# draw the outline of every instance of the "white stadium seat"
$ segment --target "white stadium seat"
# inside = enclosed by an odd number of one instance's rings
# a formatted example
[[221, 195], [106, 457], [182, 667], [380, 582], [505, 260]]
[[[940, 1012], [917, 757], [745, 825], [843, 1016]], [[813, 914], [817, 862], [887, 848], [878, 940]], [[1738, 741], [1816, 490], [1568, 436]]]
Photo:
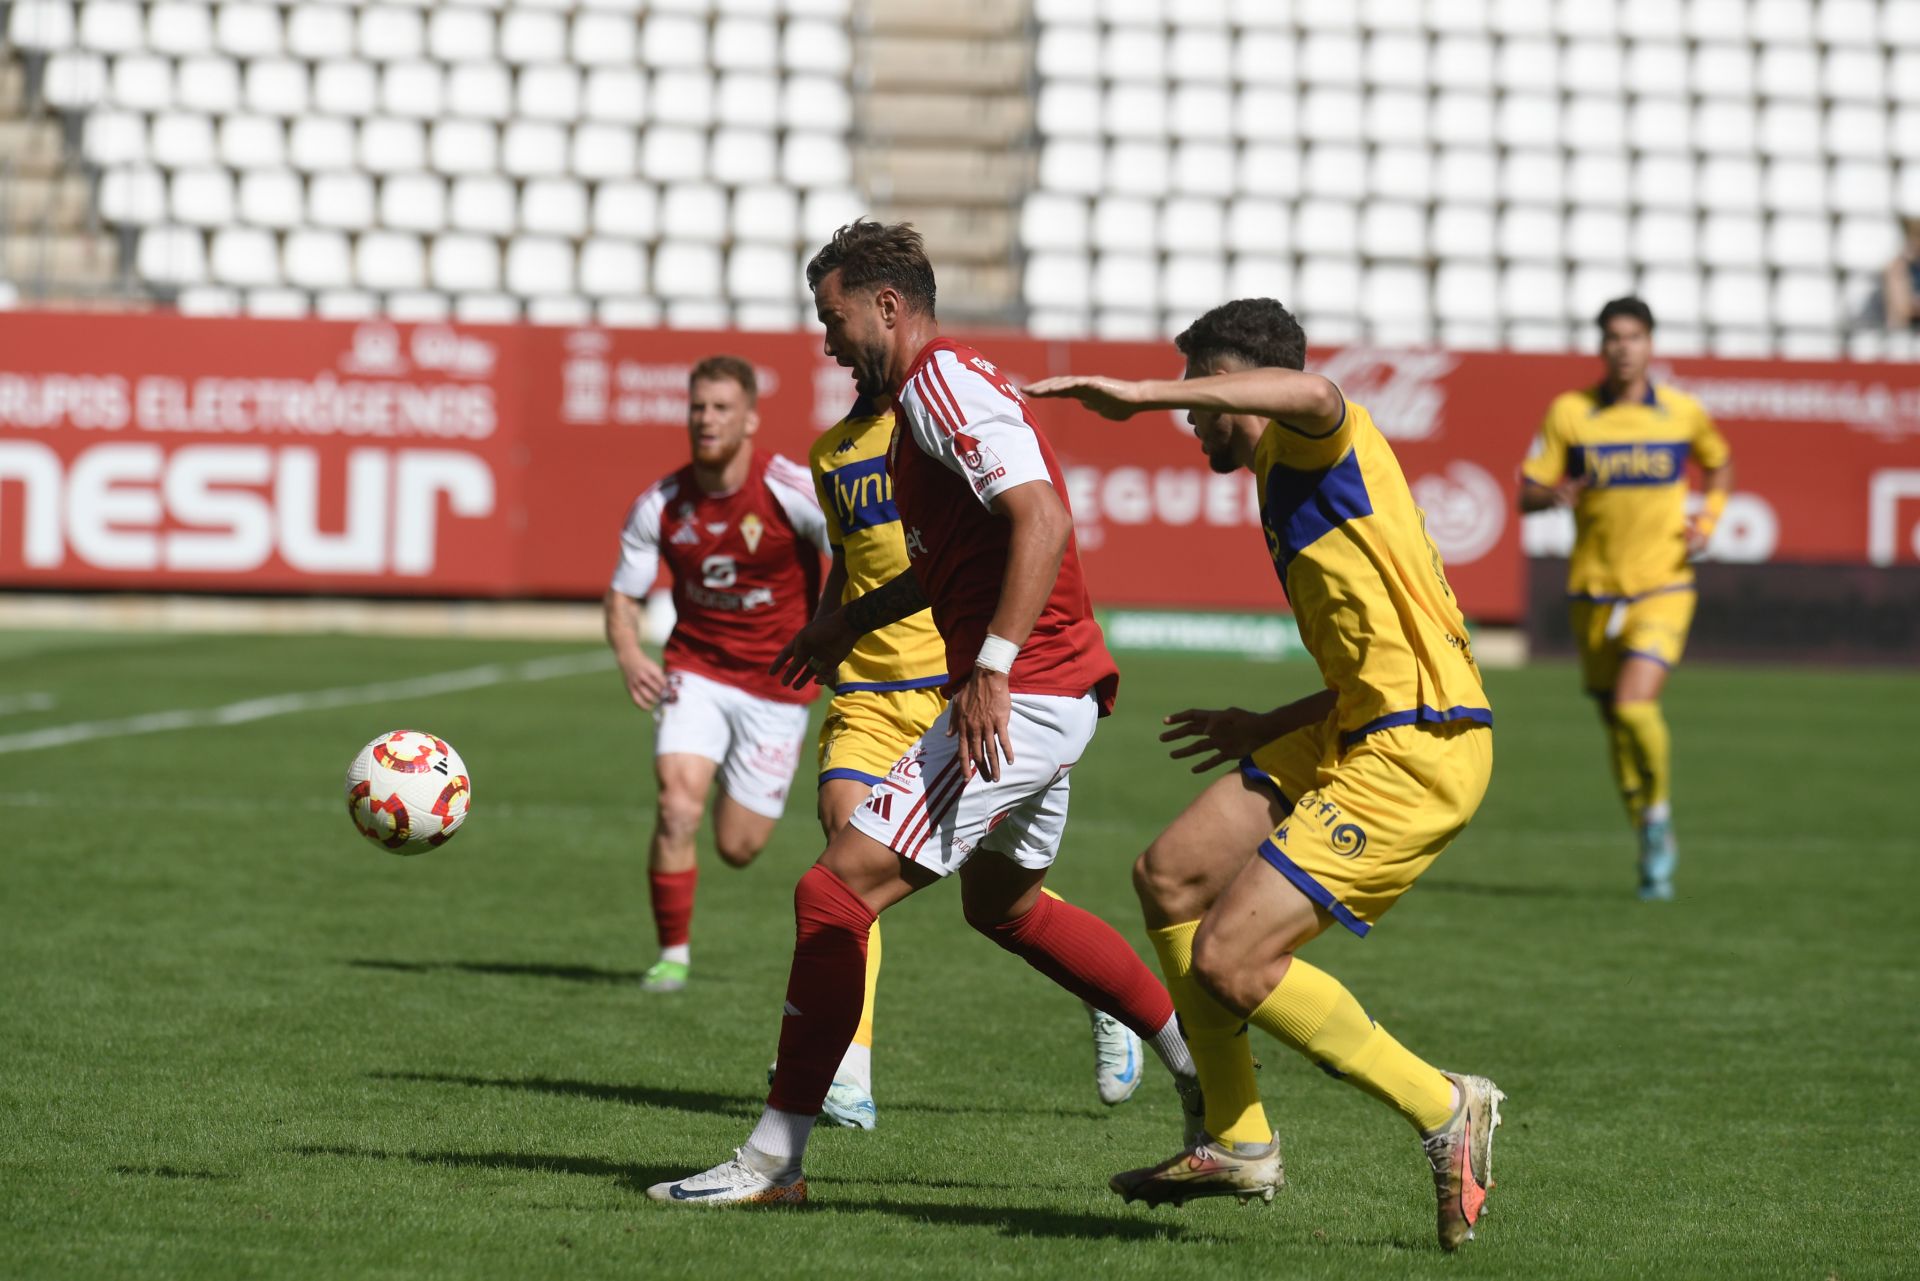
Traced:
[[347, 238], [339, 232], [311, 228], [293, 231], [283, 242], [283, 260], [286, 279], [289, 283], [313, 290], [344, 289], [351, 283], [351, 252]]
[[379, 216], [382, 225], [397, 229], [432, 234], [446, 228], [446, 207], [447, 193], [445, 180], [436, 175], [421, 173], [405, 173], [387, 177], [380, 185]]
[[155, 51], [175, 57], [186, 57], [207, 52], [213, 47], [213, 29], [211, 11], [206, 5], [187, 0], [157, 0], [147, 11], [147, 45]]
[[477, 173], [457, 177], [453, 180], [448, 203], [449, 225], [458, 230], [505, 236], [515, 229], [517, 218], [517, 198], [514, 184], [492, 173]]
[[661, 234], [670, 239], [692, 242], [720, 243], [724, 241], [728, 222], [728, 195], [722, 188], [705, 183], [684, 183], [667, 186], [662, 197], [659, 214]]
[[451, 115], [489, 121], [503, 121], [511, 115], [513, 98], [512, 74], [505, 65], [489, 62], [475, 62], [455, 65], [449, 69], [444, 84], [444, 108]]
[[227, 170], [220, 168], [180, 170], [174, 173], [169, 183], [169, 206], [171, 217], [176, 223], [210, 230], [233, 223], [236, 213], [233, 178]]
[[315, 68], [312, 85], [313, 103], [317, 110], [331, 115], [360, 117], [378, 109], [378, 71], [374, 64], [357, 58], [343, 58], [321, 63]]
[[1029, 194], [1023, 203], [1019, 225], [1019, 243], [1029, 251], [1059, 250], [1085, 252], [1090, 240], [1089, 202], [1070, 195], [1040, 191]]
[[1124, 251], [1147, 252], [1156, 249], [1156, 210], [1153, 201], [1138, 197], [1108, 196], [1095, 203], [1092, 221], [1092, 244], [1101, 251]]
[[543, 121], [516, 119], [508, 123], [501, 134], [500, 167], [506, 174], [518, 178], [557, 176], [565, 172], [568, 158], [568, 132], [562, 125]]
[[50, 56], [45, 64], [41, 90], [48, 104], [64, 111], [82, 111], [99, 105], [106, 97], [108, 82], [108, 67], [105, 59], [100, 55], [72, 50], [66, 50]]
[[126, 54], [114, 60], [107, 96], [112, 105], [126, 110], [153, 113], [168, 111], [174, 107], [173, 64], [169, 59], [147, 54]]
[[196, 114], [174, 112], [154, 117], [151, 130], [151, 153], [154, 161], [163, 167], [173, 169], [212, 166], [217, 158], [212, 122], [208, 117]]
[[279, 284], [281, 279], [279, 249], [276, 239], [270, 231], [247, 227], [228, 227], [213, 233], [210, 254], [211, 277], [220, 284], [243, 287], [271, 287]]
[[498, 29], [497, 44], [500, 58], [516, 65], [563, 62], [566, 57], [567, 25], [563, 14], [515, 6], [502, 15]]
[[281, 118], [297, 117], [308, 111], [310, 102], [308, 69], [305, 63], [287, 59], [272, 58], [254, 60], [248, 63], [244, 75], [244, 97], [247, 109], [254, 112]]
[[570, 50], [573, 61], [584, 67], [629, 67], [637, 61], [639, 48], [639, 27], [630, 13], [581, 11], [575, 13], [570, 32]]
[[106, 222], [139, 226], [163, 222], [166, 216], [168, 192], [165, 176], [154, 169], [123, 167], [109, 170], [102, 175], [99, 193], [99, 209]]
[[416, 120], [387, 117], [370, 117], [362, 123], [359, 133], [359, 162], [361, 167], [374, 174], [387, 174], [419, 171], [427, 166], [427, 135], [424, 125]]
[[283, 170], [251, 171], [241, 175], [238, 192], [238, 216], [244, 223], [273, 229], [290, 230], [301, 225], [305, 216], [305, 198], [302, 181], [297, 174]]
[[614, 181], [597, 184], [592, 205], [592, 229], [597, 234], [646, 241], [656, 239], [659, 230], [658, 191], [652, 184], [636, 181]]
[[515, 102], [515, 113], [520, 119], [569, 122], [579, 118], [581, 105], [581, 78], [577, 68], [565, 64], [523, 66], [518, 75]]
[[1089, 306], [1092, 294], [1091, 266], [1084, 254], [1048, 252], [1031, 254], [1026, 261], [1023, 280], [1023, 296], [1029, 306], [1045, 309], [1083, 311]]
[[80, 6], [76, 23], [71, 5], [43, 0], [15, 0], [8, 14], [8, 41], [21, 48], [56, 49], [77, 43], [80, 48], [107, 54], [132, 53], [145, 48], [142, 8], [133, 0], [89, 0]]
[[286, 155], [288, 162], [304, 173], [322, 173], [331, 169], [351, 169], [353, 165], [353, 125], [348, 121], [327, 115], [305, 115], [293, 122], [286, 136]]
[[450, 4], [435, 6], [429, 15], [428, 30], [428, 52], [439, 63], [476, 63], [492, 59], [495, 54], [495, 18], [483, 10]]
[[726, 272], [726, 292], [731, 298], [762, 302], [791, 301], [802, 286], [801, 265], [794, 250], [786, 247], [762, 244], [737, 244], [728, 252]]
[[395, 62], [386, 65], [381, 77], [380, 106], [385, 113], [397, 117], [430, 120], [440, 117], [446, 105], [445, 82], [441, 69], [437, 64], [428, 62]]
[[218, 138], [218, 157], [221, 163], [234, 170], [280, 170], [286, 165], [286, 127], [280, 120], [265, 116], [235, 114], [226, 116], [220, 123]]
[[672, 241], [663, 241], [655, 248], [653, 260], [654, 293], [665, 299], [705, 300], [714, 298], [723, 292], [721, 249], [714, 245]]
[[769, 184], [737, 189], [731, 202], [731, 230], [735, 241], [793, 245], [799, 240], [800, 214], [799, 200], [793, 189], [782, 185]]
[[572, 239], [585, 236], [588, 226], [588, 196], [584, 185], [568, 178], [544, 178], [527, 181], [522, 188], [519, 225], [524, 231]]
[[314, 226], [356, 231], [368, 229], [375, 224], [375, 192], [372, 180], [366, 174], [342, 171], [317, 174], [311, 179], [308, 188], [308, 219]]
[[524, 298], [563, 296], [572, 293], [575, 287], [575, 256], [573, 246], [564, 239], [521, 235], [510, 242], [507, 252], [505, 272], [507, 290]]
[[498, 242], [494, 238], [467, 234], [446, 234], [435, 238], [429, 251], [430, 279], [434, 288], [454, 293], [489, 293], [500, 288], [501, 265]]

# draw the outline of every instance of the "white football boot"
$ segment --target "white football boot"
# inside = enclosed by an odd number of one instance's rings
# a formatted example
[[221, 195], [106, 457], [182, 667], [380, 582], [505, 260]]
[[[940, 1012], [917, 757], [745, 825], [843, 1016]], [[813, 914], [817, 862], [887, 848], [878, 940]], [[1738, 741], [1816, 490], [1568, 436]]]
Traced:
[[731, 1159], [707, 1170], [678, 1180], [656, 1184], [648, 1188], [647, 1195], [653, 1201], [675, 1205], [774, 1205], [803, 1203], [807, 1198], [807, 1184], [799, 1166], [771, 1174], [764, 1173], [760, 1167], [770, 1163], [769, 1159], [744, 1145], [736, 1149]]
[[1096, 1085], [1102, 1102], [1110, 1107], [1127, 1101], [1139, 1087], [1144, 1067], [1144, 1046], [1140, 1037], [1117, 1019], [1088, 1005], [1094, 1040]]

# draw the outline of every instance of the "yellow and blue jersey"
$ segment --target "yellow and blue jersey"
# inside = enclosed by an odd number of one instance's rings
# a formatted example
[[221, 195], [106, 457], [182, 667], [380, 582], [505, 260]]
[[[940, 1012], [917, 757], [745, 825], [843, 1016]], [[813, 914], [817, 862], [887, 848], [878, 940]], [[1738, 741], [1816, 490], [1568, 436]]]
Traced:
[[1610, 401], [1603, 387], [1566, 392], [1553, 401], [1521, 473], [1530, 480], [1552, 487], [1567, 478], [1585, 478], [1588, 483], [1574, 507], [1576, 535], [1569, 569], [1568, 594], [1579, 600], [1616, 602], [1691, 586], [1694, 574], [1686, 550], [1687, 461], [1711, 470], [1729, 462], [1730, 448], [1698, 401], [1676, 390], [1649, 382], [1644, 398], [1630, 403]]
[[1492, 714], [1458, 606], [1396, 456], [1363, 407], [1348, 401], [1339, 427], [1316, 437], [1281, 422], [1269, 422], [1257, 446], [1254, 468], [1267, 544], [1305, 645], [1338, 698], [1336, 715], [1343, 747], [1374, 732], [1402, 725], [1459, 721], [1492, 724]]
[[[895, 427], [891, 411], [875, 411], [863, 398], [840, 423], [814, 440], [809, 455], [810, 468], [827, 522], [830, 543], [843, 554], [846, 577], [843, 601], [875, 590], [910, 567], [886, 458]], [[929, 611], [923, 611], [862, 637], [836, 675], [835, 692], [912, 690], [943, 687], [947, 680], [945, 646]]]

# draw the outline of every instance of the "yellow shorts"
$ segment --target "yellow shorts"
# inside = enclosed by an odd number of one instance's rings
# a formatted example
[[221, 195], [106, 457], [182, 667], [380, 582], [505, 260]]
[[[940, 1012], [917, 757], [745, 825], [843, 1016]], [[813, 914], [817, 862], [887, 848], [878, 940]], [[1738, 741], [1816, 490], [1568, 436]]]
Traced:
[[820, 729], [818, 748], [819, 783], [842, 779], [878, 784], [930, 726], [947, 704], [938, 687], [918, 689], [835, 693]]
[[1342, 751], [1337, 721], [1330, 719], [1270, 742], [1240, 762], [1243, 775], [1291, 806], [1291, 813], [1260, 846], [1260, 855], [1349, 930], [1362, 937], [1467, 824], [1485, 795], [1492, 769], [1492, 727], [1472, 720], [1399, 726], [1371, 733]]
[[1669, 669], [1677, 665], [1683, 654], [1697, 600], [1696, 590], [1690, 585], [1612, 601], [1576, 599], [1570, 602], [1571, 628], [1579, 649], [1585, 690], [1596, 695], [1609, 695], [1615, 687], [1622, 661], [1629, 656], [1645, 658]]

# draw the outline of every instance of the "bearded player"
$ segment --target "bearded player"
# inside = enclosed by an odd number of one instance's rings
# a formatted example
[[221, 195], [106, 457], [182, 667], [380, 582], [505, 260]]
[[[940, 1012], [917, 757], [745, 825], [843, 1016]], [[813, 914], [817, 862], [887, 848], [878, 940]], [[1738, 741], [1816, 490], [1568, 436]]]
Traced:
[[[786, 458], [756, 451], [751, 441], [759, 426], [756, 374], [745, 360], [717, 354], [694, 366], [689, 385], [690, 463], [647, 489], [632, 506], [622, 533], [620, 561], [605, 599], [605, 631], [635, 706], [656, 712], [655, 759], [657, 814], [649, 849], [651, 902], [661, 954], [641, 983], [651, 993], [685, 989], [690, 973], [690, 928], [697, 878], [696, 837], [712, 791], [714, 843], [723, 863], [744, 868], [763, 850], [783, 810], [805, 741], [812, 691], [797, 690], [766, 674], [784, 639], [807, 623], [819, 593], [827, 529], [806, 470]], [[664, 560], [672, 573], [676, 622], [658, 664], [640, 646], [644, 601]]]
[[[1682, 656], [1697, 599], [1691, 558], [1703, 552], [1727, 503], [1731, 478], [1730, 449], [1697, 399], [1655, 382], [1648, 375], [1654, 319], [1645, 301], [1629, 296], [1608, 302], [1597, 317], [1605, 374], [1599, 385], [1565, 393], [1554, 400], [1522, 470], [1521, 512], [1571, 507], [1576, 531], [1567, 587], [1573, 635], [1579, 649], [1584, 687], [1595, 700], [1608, 735], [1610, 761], [1619, 794], [1639, 837], [1639, 896], [1646, 901], [1670, 900], [1678, 857], [1672, 826], [1670, 734], [1659, 701], [1666, 679]], [[1701, 512], [1686, 515], [1689, 459], [1703, 472]]]
[[807, 267], [829, 355], [852, 370], [862, 395], [890, 394], [898, 417], [887, 457], [910, 568], [811, 624], [781, 654], [783, 675], [801, 684], [833, 674], [864, 635], [930, 607], [946, 649], [948, 706], [869, 796], [795, 888], [796, 944], [780, 1038], [777, 1075], [760, 1121], [731, 1159], [687, 1178], [650, 1187], [649, 1197], [670, 1204], [778, 1204], [807, 1198], [802, 1159], [813, 1121], [859, 1019], [867, 935], [880, 911], [954, 874], [969, 924], [1151, 1043], [1178, 1080], [1191, 1081], [1191, 1066], [1166, 993], [1115, 930], [1091, 914], [1041, 892], [1064, 830], [1072, 770], [1115, 694], [1119, 678], [1087, 598], [1059, 468], [1019, 395], [984, 356], [938, 335], [934, 277], [919, 236], [908, 226], [860, 221], [840, 229]]
[[[946, 707], [947, 653], [930, 611], [924, 610], [862, 637], [829, 681], [833, 691], [818, 741], [819, 818], [830, 841]], [[886, 458], [896, 425], [890, 396], [860, 396], [845, 418], [815, 440], [808, 458], [833, 552], [820, 607], [826, 613], [882, 586], [910, 566]], [[841, 1124], [871, 1129], [878, 1118], [871, 1085], [875, 992], [881, 960], [881, 927], [875, 922], [868, 939], [866, 990], [860, 1021], [827, 1096], [822, 1114]], [[1123, 1023], [1089, 1006], [1094, 1038], [1096, 1087], [1103, 1102], [1113, 1107], [1131, 1097], [1141, 1079], [1142, 1043]]]
[[1232, 301], [1203, 315], [1174, 341], [1187, 362], [1185, 380], [1049, 379], [1029, 389], [1032, 396], [1070, 396], [1116, 421], [1146, 410], [1184, 410], [1215, 473], [1250, 469], [1257, 483], [1266, 546], [1324, 687], [1271, 711], [1191, 710], [1174, 713], [1162, 740], [1194, 739], [1172, 754], [1203, 757], [1195, 773], [1237, 760], [1240, 768], [1207, 787], [1137, 861], [1134, 883], [1202, 1081], [1206, 1132], [1170, 1160], [1113, 1176], [1116, 1193], [1153, 1204], [1217, 1195], [1270, 1198], [1283, 1179], [1279, 1142], [1262, 1109], [1245, 1031], [1249, 1022], [1399, 1113], [1419, 1134], [1437, 1191], [1439, 1244], [1451, 1251], [1471, 1235], [1491, 1183], [1491, 1143], [1503, 1095], [1486, 1078], [1444, 1072], [1406, 1050], [1334, 976], [1298, 957], [1299, 950], [1335, 925], [1363, 938], [1473, 817], [1491, 778], [1492, 716], [1460, 612], [1395, 455], [1366, 412], [1325, 378], [1303, 372], [1307, 341], [1297, 321], [1273, 299]]

